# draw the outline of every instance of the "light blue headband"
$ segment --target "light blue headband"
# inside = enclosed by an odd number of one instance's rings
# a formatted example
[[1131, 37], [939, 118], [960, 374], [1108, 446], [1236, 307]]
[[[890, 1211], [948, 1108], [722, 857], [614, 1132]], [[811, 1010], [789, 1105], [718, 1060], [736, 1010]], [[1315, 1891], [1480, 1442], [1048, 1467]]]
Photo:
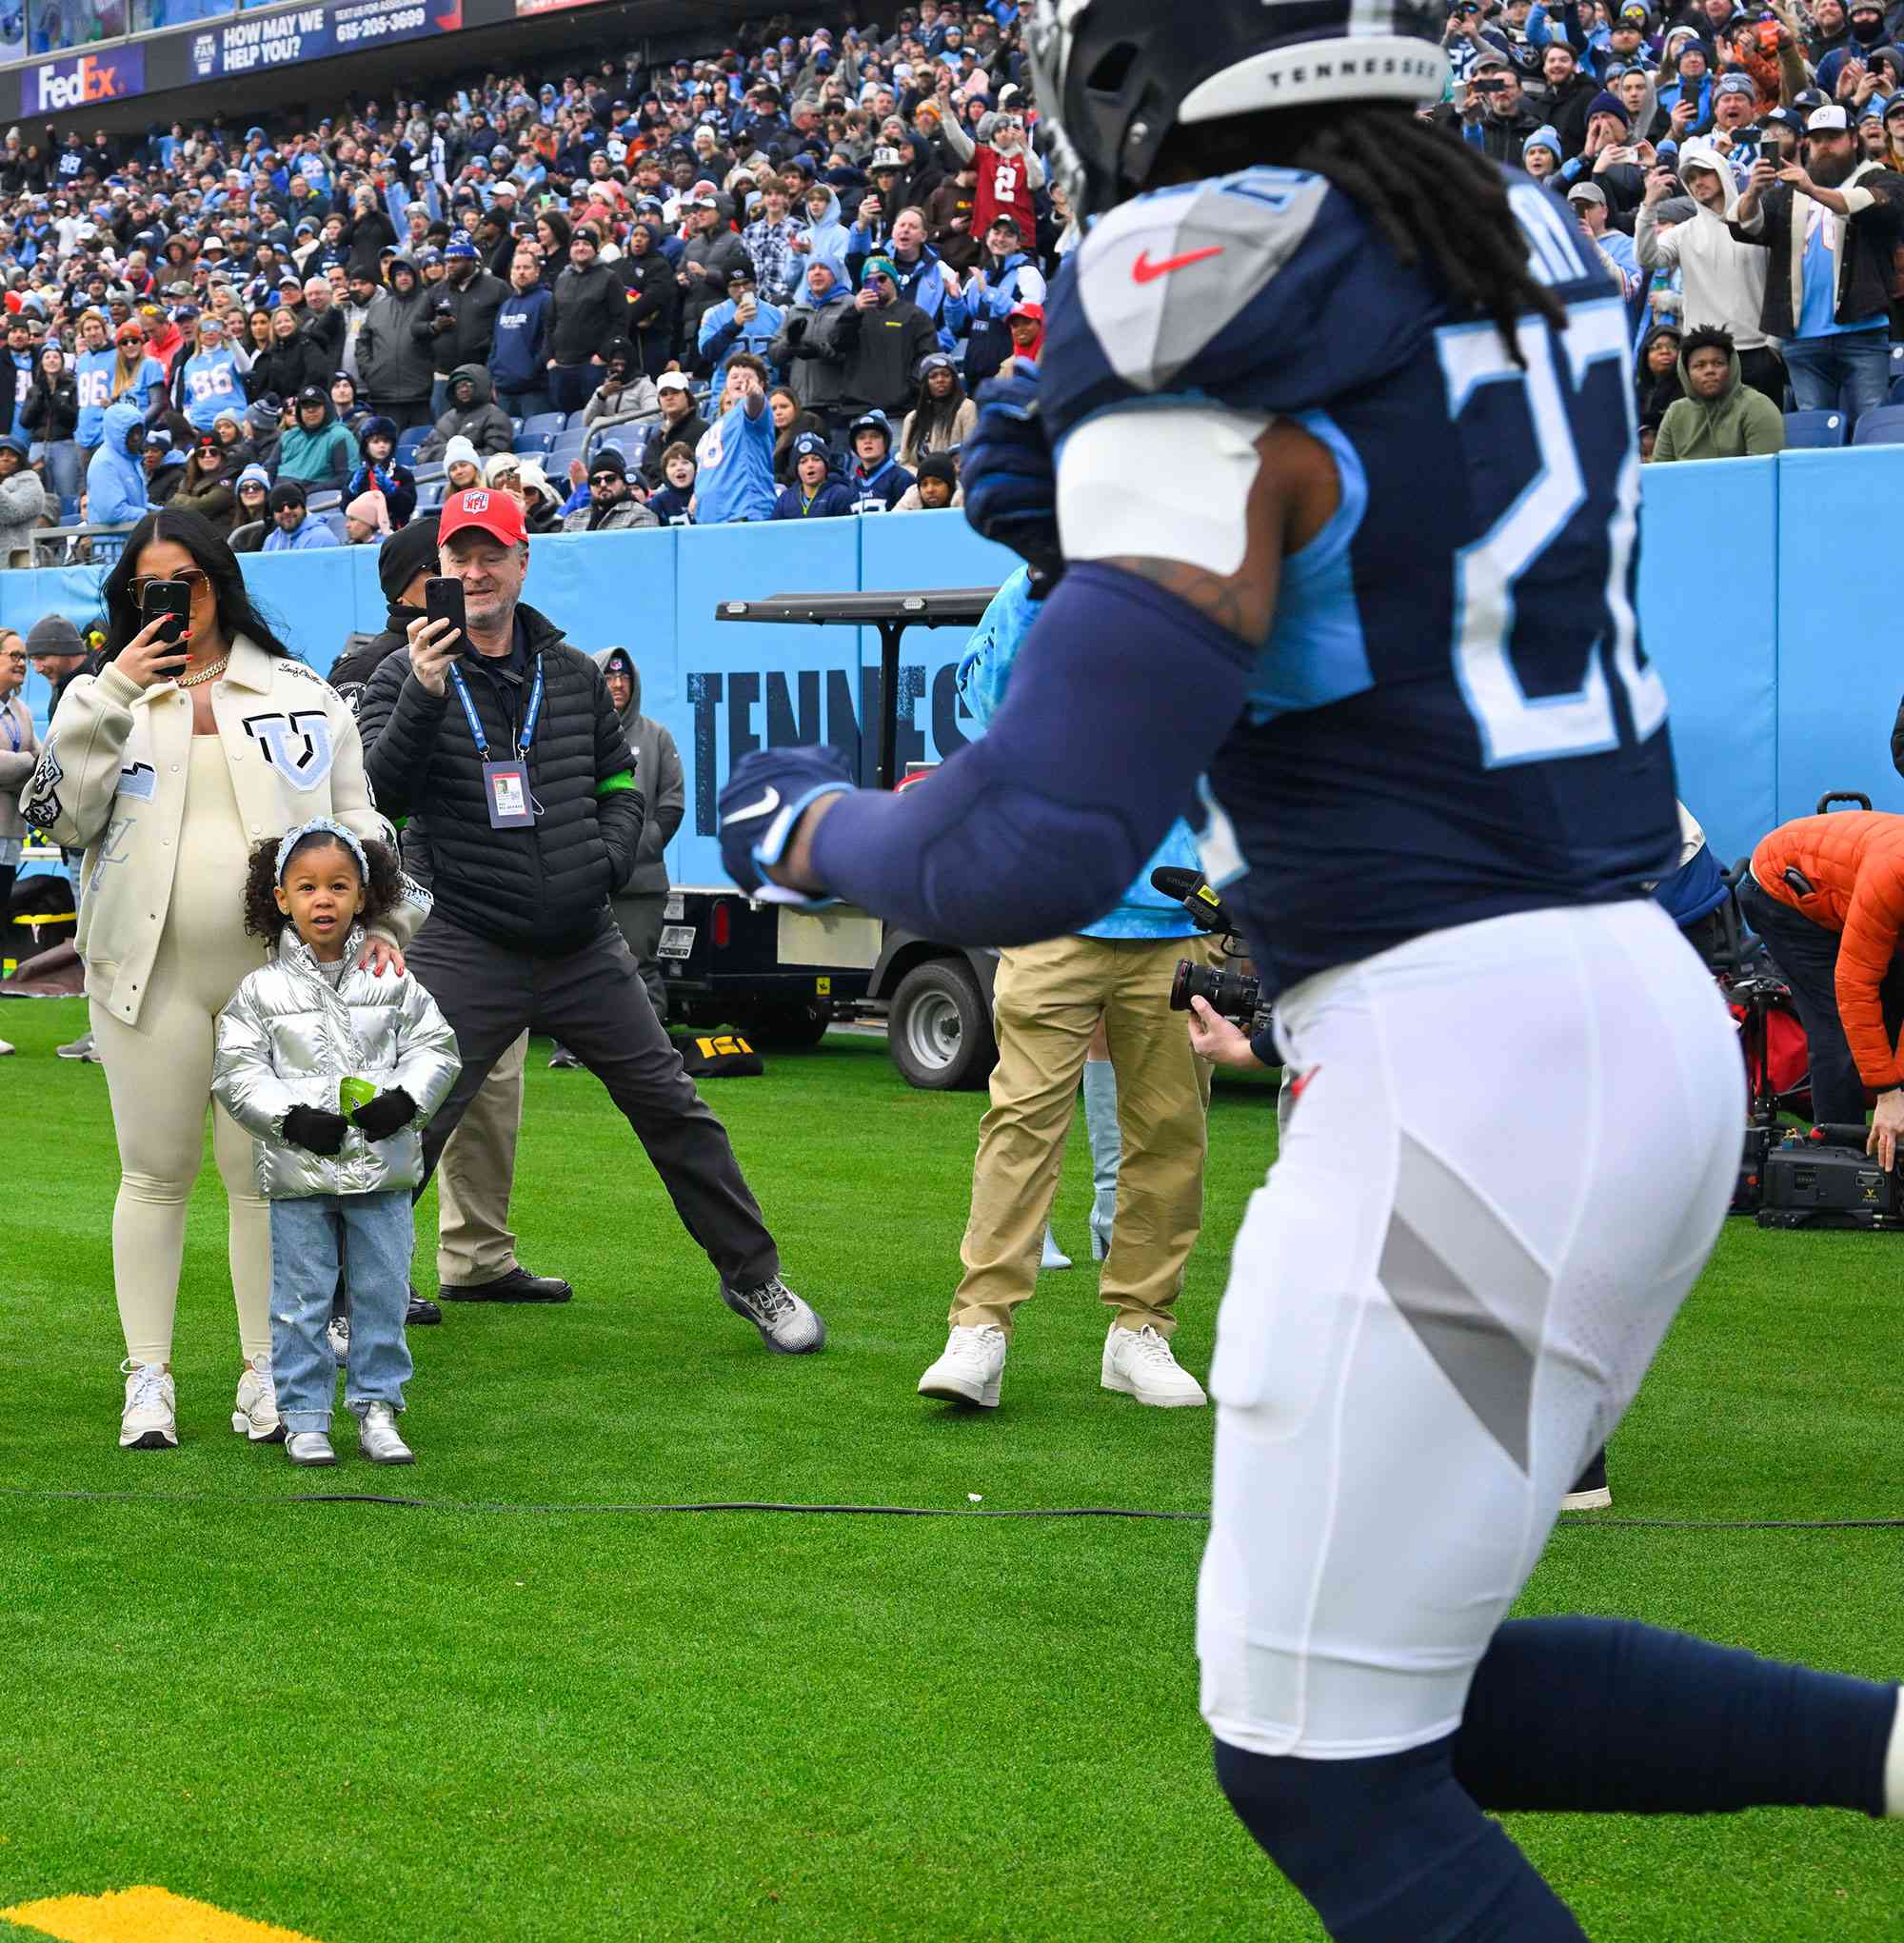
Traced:
[[281, 841], [276, 853], [274, 871], [276, 881], [282, 882], [286, 867], [291, 853], [299, 843], [311, 836], [329, 835], [338, 840], [354, 857], [363, 882], [367, 887], [369, 881], [367, 860], [359, 841], [347, 828], [331, 819], [319, 817], [289, 830]]

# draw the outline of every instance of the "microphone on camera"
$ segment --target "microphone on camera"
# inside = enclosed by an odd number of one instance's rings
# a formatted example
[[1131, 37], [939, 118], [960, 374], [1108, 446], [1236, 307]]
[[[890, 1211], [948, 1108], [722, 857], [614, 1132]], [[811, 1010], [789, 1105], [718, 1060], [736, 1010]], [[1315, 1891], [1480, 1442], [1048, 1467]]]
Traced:
[[1182, 903], [1192, 920], [1201, 930], [1211, 933], [1227, 933], [1236, 929], [1220, 901], [1200, 870], [1178, 866], [1160, 866], [1151, 872], [1149, 882], [1161, 894]]

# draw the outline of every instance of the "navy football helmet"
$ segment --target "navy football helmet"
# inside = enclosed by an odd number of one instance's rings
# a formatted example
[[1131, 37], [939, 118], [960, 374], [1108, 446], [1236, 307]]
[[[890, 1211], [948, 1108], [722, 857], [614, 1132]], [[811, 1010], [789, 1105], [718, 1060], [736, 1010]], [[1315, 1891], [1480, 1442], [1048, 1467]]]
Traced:
[[1450, 69], [1440, 40], [1446, 13], [1431, 0], [1199, 0], [1192, 20], [1159, 0], [1037, 0], [1025, 32], [1042, 127], [1050, 135], [1052, 160], [1080, 218], [1102, 213], [1145, 186], [1164, 138], [1175, 125], [1331, 101], [1389, 100], [1418, 104], [1439, 98]]

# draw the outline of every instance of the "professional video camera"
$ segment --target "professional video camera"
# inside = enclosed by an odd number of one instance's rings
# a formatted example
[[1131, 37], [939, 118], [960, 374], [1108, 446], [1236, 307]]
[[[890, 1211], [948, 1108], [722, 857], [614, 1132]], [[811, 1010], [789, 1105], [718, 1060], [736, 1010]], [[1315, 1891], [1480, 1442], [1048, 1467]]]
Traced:
[[1762, 1192], [1755, 1218], [1760, 1227], [1851, 1229], [1874, 1231], [1904, 1231], [1904, 1169], [1884, 1170], [1865, 1150], [1869, 1131], [1864, 1126], [1818, 1124], [1808, 1130], [1790, 1129], [1780, 1143], [1768, 1149], [1761, 1163]]
[[[1170, 1009], [1189, 1010], [1192, 999], [1201, 997], [1219, 1015], [1249, 1023], [1253, 1035], [1267, 1020], [1267, 1009], [1260, 1004], [1259, 982], [1255, 977], [1180, 959], [1175, 970], [1169, 1001]], [[1200, 872], [1183, 867], [1161, 866], [1150, 873], [1151, 887], [1182, 903], [1193, 922], [1204, 932], [1222, 937], [1225, 957], [1243, 956], [1233, 921], [1219, 897]]]

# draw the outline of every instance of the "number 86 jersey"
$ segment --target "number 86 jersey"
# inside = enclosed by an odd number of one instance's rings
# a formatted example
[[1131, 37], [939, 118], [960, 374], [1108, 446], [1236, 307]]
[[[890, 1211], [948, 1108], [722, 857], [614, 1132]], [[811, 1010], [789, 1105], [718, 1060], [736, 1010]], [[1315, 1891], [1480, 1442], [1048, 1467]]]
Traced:
[[1275, 620], [1258, 655], [1248, 706], [1208, 768], [1205, 867], [1240, 910], [1259, 966], [1274, 988], [1436, 929], [1522, 910], [1638, 896], [1676, 853], [1677, 823], [1664, 687], [1641, 651], [1635, 604], [1639, 473], [1625, 308], [1568, 210], [1528, 178], [1510, 177], [1510, 204], [1529, 244], [1531, 272], [1564, 306], [1565, 329], [1528, 313], [1509, 347], [1492, 320], [1458, 316], [1418, 270], [1402, 266], [1357, 205], [1319, 176], [1267, 167], [1142, 196], [1099, 220], [1052, 294], [1040, 383], [1057, 458], [1060, 531], [1069, 560], [1162, 557], [1230, 574], [1242, 564], [1255, 441], [1275, 417], [1293, 419], [1328, 450], [1339, 480], [1339, 505], [1324, 529], [1284, 561]]

